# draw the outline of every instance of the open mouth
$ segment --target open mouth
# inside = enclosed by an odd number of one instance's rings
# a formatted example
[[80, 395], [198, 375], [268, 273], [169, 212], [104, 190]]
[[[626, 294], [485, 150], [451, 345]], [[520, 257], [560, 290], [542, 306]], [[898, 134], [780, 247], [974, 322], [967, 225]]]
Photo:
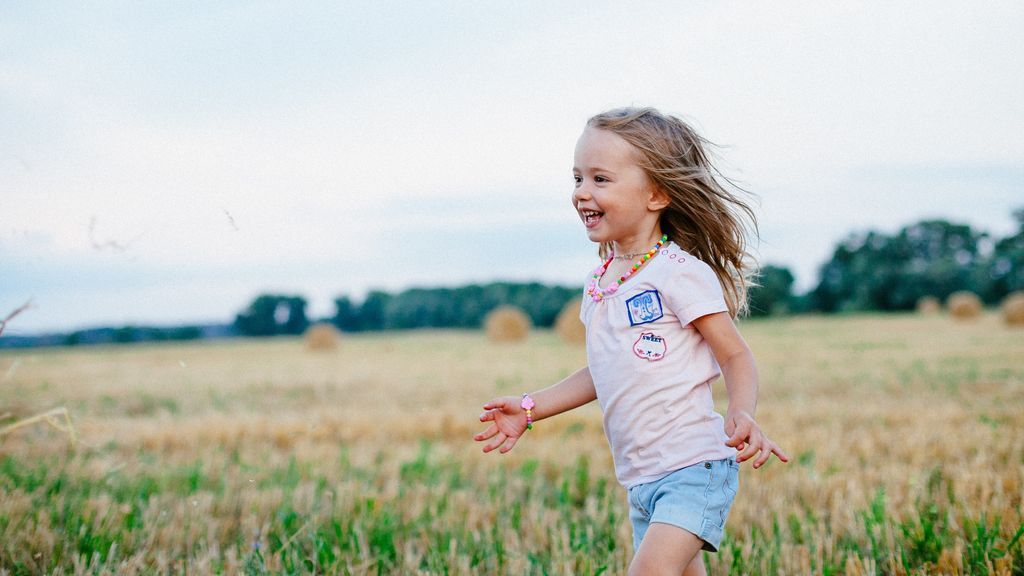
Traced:
[[581, 210], [580, 213], [583, 219], [585, 225], [589, 228], [597, 225], [604, 213], [590, 210]]

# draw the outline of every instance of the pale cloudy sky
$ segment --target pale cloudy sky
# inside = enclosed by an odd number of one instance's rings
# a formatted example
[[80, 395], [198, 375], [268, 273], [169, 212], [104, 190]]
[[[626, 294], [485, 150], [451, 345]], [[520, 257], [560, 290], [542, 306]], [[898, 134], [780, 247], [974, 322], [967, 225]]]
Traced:
[[103, 324], [228, 321], [259, 292], [280, 291], [307, 295], [314, 315], [329, 314], [337, 294], [504, 279], [579, 283], [596, 258], [570, 205], [572, 149], [586, 118], [609, 107], [651, 104], [692, 121], [722, 148], [723, 167], [759, 196], [761, 261], [791, 266], [802, 289], [811, 286], [836, 242], [854, 230], [888, 230], [927, 217], [946, 217], [1003, 235], [1012, 229], [1011, 210], [1024, 205], [1024, 48], [1024, 4], [1017, 2], [586, 2], [356, 2], [146, 3], [13, 1], [0, 4], [0, 314], [32, 298], [36, 305], [7, 329], [19, 334]]

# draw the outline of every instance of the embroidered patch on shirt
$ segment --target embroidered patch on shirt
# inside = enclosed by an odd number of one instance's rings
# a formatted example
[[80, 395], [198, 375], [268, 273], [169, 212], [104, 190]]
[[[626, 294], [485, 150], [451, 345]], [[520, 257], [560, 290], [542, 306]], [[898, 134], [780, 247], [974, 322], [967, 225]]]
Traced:
[[662, 359], [667, 352], [667, 345], [664, 338], [651, 332], [643, 332], [633, 346], [634, 353], [640, 358], [652, 361], [656, 361]]
[[653, 322], [663, 317], [663, 311], [660, 296], [657, 290], [646, 290], [626, 300], [627, 311], [631, 326]]

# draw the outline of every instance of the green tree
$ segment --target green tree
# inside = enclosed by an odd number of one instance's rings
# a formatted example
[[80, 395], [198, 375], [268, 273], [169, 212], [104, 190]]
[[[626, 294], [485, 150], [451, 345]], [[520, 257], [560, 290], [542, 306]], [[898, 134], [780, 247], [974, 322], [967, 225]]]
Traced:
[[305, 314], [306, 300], [299, 296], [273, 295], [260, 295], [251, 303], [247, 309], [237, 315], [234, 324], [236, 330], [241, 334], [249, 336], [271, 336], [281, 334], [301, 334], [309, 324]]
[[114, 330], [113, 335], [113, 341], [117, 343], [128, 343], [135, 342], [141, 339], [140, 331], [131, 326], [125, 326]]
[[181, 341], [192, 340], [196, 340], [202, 338], [202, 330], [197, 326], [181, 326], [172, 328], [167, 332], [166, 337], [171, 340]]
[[817, 308], [826, 312], [860, 310], [910, 310], [922, 296], [933, 296], [944, 299], [954, 291], [965, 290], [980, 291], [977, 272], [984, 260], [979, 249], [987, 235], [974, 231], [967, 225], [937, 220], [927, 220], [905, 227], [893, 236], [873, 231], [850, 236], [837, 247], [831, 259], [822, 267], [819, 283], [812, 293]]
[[361, 323], [360, 311], [359, 307], [354, 304], [348, 296], [341, 296], [334, 300], [336, 312], [331, 322], [340, 330], [345, 331], [357, 331], [362, 328]]
[[1018, 230], [1016, 234], [999, 240], [994, 245], [993, 252], [986, 268], [989, 284], [985, 299], [992, 303], [1000, 301], [1007, 295], [1012, 292], [1024, 290], [1024, 207], [1015, 211], [1013, 215], [1018, 224]]
[[578, 289], [544, 285], [540, 283], [517, 283], [497, 282], [485, 285], [470, 285], [454, 288], [412, 288], [393, 295], [382, 291], [371, 291], [361, 305], [356, 305], [346, 296], [336, 297], [333, 323], [343, 330], [373, 330], [435, 327], [448, 328], [473, 328], [481, 326], [487, 313], [499, 306], [509, 304], [522, 308], [530, 317], [535, 326], [550, 327], [565, 303], [578, 293]]
[[389, 321], [389, 312], [392, 296], [386, 292], [374, 290], [369, 293], [360, 308], [360, 325], [362, 330], [381, 330], [393, 327]]
[[283, 302], [287, 315], [286, 320], [279, 326], [279, 333], [292, 335], [303, 334], [310, 324], [306, 314], [307, 301], [303, 298], [298, 296], [292, 296], [284, 299]]
[[788, 268], [774, 265], [765, 265], [760, 269], [757, 281], [758, 285], [750, 289], [748, 296], [750, 316], [755, 317], [788, 313], [792, 310], [794, 276]]

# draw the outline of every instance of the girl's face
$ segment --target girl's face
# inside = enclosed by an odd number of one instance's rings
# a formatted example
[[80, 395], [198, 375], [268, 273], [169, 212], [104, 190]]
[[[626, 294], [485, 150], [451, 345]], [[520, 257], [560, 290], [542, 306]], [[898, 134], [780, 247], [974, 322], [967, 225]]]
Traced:
[[659, 235], [658, 218], [661, 210], [668, 205], [668, 197], [652, 183], [637, 161], [640, 152], [614, 132], [587, 127], [579, 139], [575, 151], [573, 172], [576, 186], [571, 200], [586, 228], [589, 239], [594, 242], [613, 242], [630, 250], [640, 249], [633, 244], [646, 245], [654, 235]]

